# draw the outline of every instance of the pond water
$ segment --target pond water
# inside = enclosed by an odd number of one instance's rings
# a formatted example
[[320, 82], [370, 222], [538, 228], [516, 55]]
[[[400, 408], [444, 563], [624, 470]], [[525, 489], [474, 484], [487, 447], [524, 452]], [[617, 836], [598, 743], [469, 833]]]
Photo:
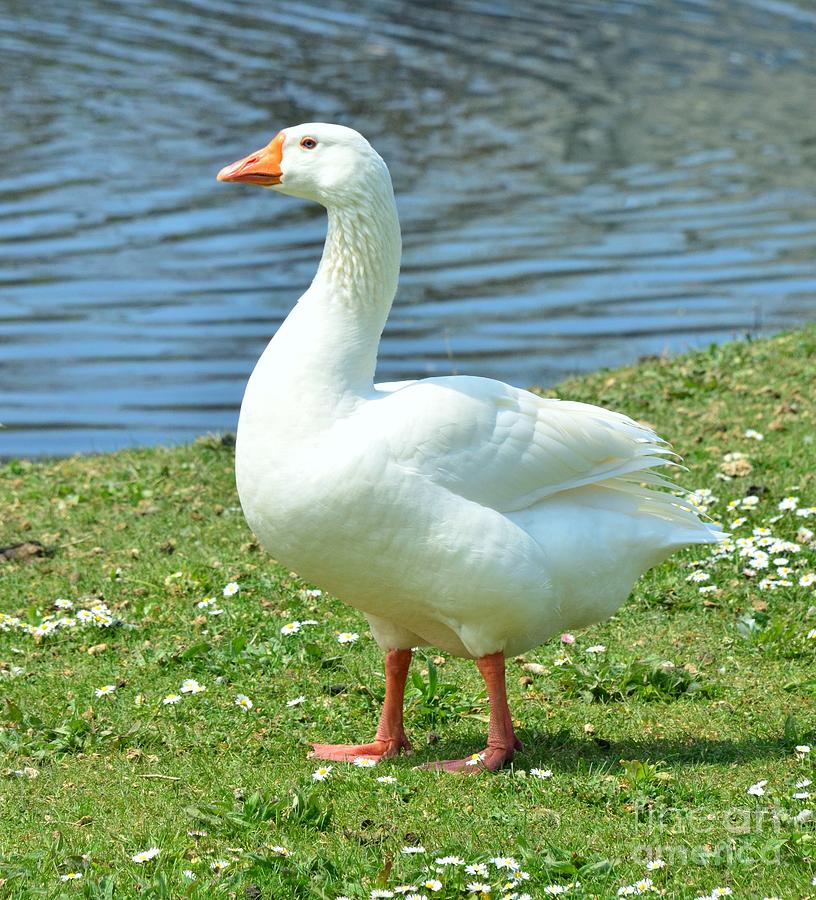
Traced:
[[234, 428], [244, 384], [257, 356], [313, 275], [325, 233], [322, 209], [258, 190], [215, 183], [216, 169], [265, 143], [280, 127], [308, 120], [339, 121], [365, 132], [391, 167], [404, 228], [405, 256], [398, 299], [384, 336], [378, 375], [384, 380], [457, 372], [496, 377], [523, 385], [553, 383], [568, 374], [743, 335], [769, 332], [816, 317], [816, 7], [808, 0], [542, 0], [538, 2], [264, 2], [260, 0], [84, 0], [78, 3], [5, 1], [0, 12], [3, 127], [0, 131], [0, 417], [0, 456], [100, 451], [126, 445], [186, 440], [202, 432]]

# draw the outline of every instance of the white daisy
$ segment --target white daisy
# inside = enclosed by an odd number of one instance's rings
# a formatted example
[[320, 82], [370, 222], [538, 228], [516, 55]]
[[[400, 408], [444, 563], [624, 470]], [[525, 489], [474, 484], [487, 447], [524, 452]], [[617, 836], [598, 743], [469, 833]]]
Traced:
[[235, 582], [230, 582], [224, 587], [222, 592], [222, 596], [226, 598], [234, 596], [239, 593], [239, 585]]
[[337, 635], [337, 642], [342, 644], [355, 643], [359, 638], [359, 634], [352, 632], [342, 632]]
[[110, 695], [114, 693], [116, 689], [116, 685], [108, 684], [94, 690], [96, 697], [101, 697]]
[[138, 852], [131, 857], [133, 862], [141, 864], [146, 862], [154, 858], [160, 854], [160, 848], [152, 847], [148, 849]]
[[180, 693], [186, 693], [197, 694], [205, 691], [205, 687], [196, 680], [194, 679], [186, 679], [182, 684], [180, 688]]
[[244, 710], [244, 711], [248, 711], [252, 709], [254, 704], [250, 698], [244, 694], [240, 693], [235, 696], [234, 704], [238, 706]]
[[324, 781], [330, 778], [331, 774], [332, 766], [320, 766], [316, 771], [312, 773], [312, 779], [316, 781]]
[[476, 863], [465, 866], [465, 871], [467, 874], [480, 876], [485, 878], [489, 876], [489, 870], [486, 864], [482, 863]]
[[164, 705], [173, 705], [181, 701], [182, 698], [180, 694], [172, 693], [163, 698], [162, 703]]
[[495, 857], [490, 860], [497, 869], [501, 869], [516, 870], [520, 868], [519, 864], [513, 857]]

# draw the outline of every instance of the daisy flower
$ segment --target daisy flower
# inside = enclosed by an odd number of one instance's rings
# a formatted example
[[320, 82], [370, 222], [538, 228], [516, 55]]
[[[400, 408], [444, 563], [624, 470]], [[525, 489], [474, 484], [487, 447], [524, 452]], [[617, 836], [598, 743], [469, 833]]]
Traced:
[[249, 697], [244, 694], [239, 693], [235, 698], [234, 704], [239, 707], [246, 711], [252, 709], [254, 704]]
[[427, 852], [423, 846], [405, 846], [401, 848], [401, 853], [407, 855], [420, 854]]
[[180, 693], [187, 693], [196, 694], [205, 691], [205, 687], [200, 684], [196, 679], [186, 679], [182, 684], [180, 688]]
[[476, 863], [465, 866], [465, 872], [470, 875], [480, 876], [485, 878], [489, 876], [489, 871], [487, 865], [483, 863]]
[[372, 890], [369, 895], [372, 900], [380, 900], [380, 898], [394, 898], [394, 894], [391, 890], [377, 888]]
[[606, 645], [598, 645], [594, 645], [586, 648], [585, 652], [591, 654], [598, 654], [606, 652]]
[[744, 437], [755, 440], [760, 441], [764, 441], [764, 435], [756, 430], [748, 428], [744, 433]]
[[758, 796], [763, 796], [765, 793], [765, 785], [768, 783], [767, 780], [760, 780], [760, 781], [752, 785], [747, 789], [747, 793], [751, 795]]
[[223, 588], [222, 595], [225, 598], [232, 597], [239, 593], [239, 585], [235, 582], [230, 582]]
[[226, 860], [216, 860], [212, 862], [211, 861], [210, 866], [211, 870], [216, 874], [222, 873], [225, 869], [229, 867], [230, 862]]
[[367, 757], [358, 757], [353, 760], [353, 764], [357, 767], [362, 768], [368, 768], [375, 767], [377, 763], [375, 760]]
[[290, 852], [287, 848], [282, 846], [276, 845], [268, 848], [271, 852], [277, 855], [284, 857], [290, 857]]
[[553, 774], [552, 770], [547, 769], [535, 768], [531, 768], [529, 774], [539, 779], [544, 779], [551, 778]]
[[[804, 759], [806, 755], [810, 753], [811, 749], [810, 745], [798, 745], [793, 749], [799, 759]], [[816, 636], [816, 628], [814, 631], [814, 636]]]
[[280, 633], [285, 636], [297, 633], [300, 630], [301, 624], [299, 621], [294, 621], [286, 624], [280, 628]]
[[543, 887], [543, 893], [550, 896], [554, 896], [566, 893], [569, 891], [569, 887], [564, 885], [555, 884], [551, 885]]
[[503, 869], [516, 870], [520, 868], [518, 863], [513, 857], [495, 857], [490, 860], [497, 869]]
[[433, 892], [437, 892], [441, 890], [443, 886], [443, 884], [440, 880], [436, 879], [427, 879], [422, 885], [425, 889]]
[[328, 779], [331, 774], [332, 766], [320, 766], [316, 771], [312, 773], [312, 779], [316, 781], [324, 781]]
[[799, 578], [799, 585], [803, 587], [809, 587], [816, 584], [816, 574], [812, 573], [806, 573]]
[[647, 861], [646, 868], [649, 871], [653, 871], [665, 868], [667, 863], [661, 858], [655, 858], [657, 859]]
[[467, 766], [475, 766], [479, 764], [484, 758], [485, 753], [473, 753], [466, 759], [465, 764]]
[[377, 782], [384, 784], [393, 784], [397, 782], [397, 777], [389, 775], [381, 776], [377, 777]]
[[687, 575], [686, 581], [695, 582], [701, 582], [706, 581], [710, 579], [710, 575], [707, 573], [699, 570], [692, 572], [688, 577]]
[[172, 693], [163, 698], [162, 703], [164, 705], [173, 705], [181, 701], [182, 698], [180, 694]]
[[116, 689], [116, 685], [108, 684], [94, 690], [96, 697], [101, 697], [110, 695], [114, 693]]
[[492, 889], [488, 883], [480, 882], [472, 882], [465, 885], [468, 891], [475, 894], [490, 894]]
[[217, 601], [215, 597], [209, 597], [211, 598], [206, 598], [196, 603], [196, 607], [199, 609], [203, 609], [216, 605]]
[[67, 873], [60, 876], [60, 881], [65, 882], [82, 879], [83, 876], [82, 873], [76, 872], [70, 872], [72, 873]]
[[294, 707], [304, 703], [306, 699], [304, 695], [297, 696], [299, 697], [291, 699], [286, 702], [287, 707]]
[[778, 509], [783, 511], [794, 510], [798, 507], [799, 497], [795, 496], [788, 496], [781, 500], [778, 505]]
[[74, 605], [72, 601], [64, 598], [57, 598], [54, 602], [54, 607], [61, 609], [72, 609]]
[[343, 644], [347, 644], [356, 642], [359, 638], [359, 634], [352, 632], [342, 632], [337, 635], [337, 642]]
[[303, 589], [302, 594], [306, 597], [313, 598], [317, 598], [322, 596], [322, 590], [318, 589]]
[[568, 644], [574, 644], [576, 640], [575, 636], [570, 633], [563, 633], [560, 637], [561, 643]]
[[436, 859], [435, 862], [440, 865], [455, 865], [457, 866], [465, 864], [465, 860], [458, 856], [444, 856]]
[[134, 863], [142, 864], [154, 858], [160, 854], [160, 850], [154, 846], [150, 848], [136, 853], [131, 858]]

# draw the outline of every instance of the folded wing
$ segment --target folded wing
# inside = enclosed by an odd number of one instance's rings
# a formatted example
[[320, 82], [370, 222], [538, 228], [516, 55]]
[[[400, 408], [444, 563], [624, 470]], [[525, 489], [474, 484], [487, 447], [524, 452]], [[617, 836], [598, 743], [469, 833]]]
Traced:
[[[388, 386], [377, 404], [377, 431], [388, 443], [391, 458], [404, 468], [425, 477], [463, 497], [502, 512], [519, 511], [552, 494], [600, 482], [629, 491], [633, 484], [672, 487], [671, 483], [652, 469], [674, 463], [672, 450], [651, 429], [623, 415], [587, 404], [547, 399], [490, 379], [452, 376]], [[688, 510], [688, 503], [674, 496], [671, 502]]]

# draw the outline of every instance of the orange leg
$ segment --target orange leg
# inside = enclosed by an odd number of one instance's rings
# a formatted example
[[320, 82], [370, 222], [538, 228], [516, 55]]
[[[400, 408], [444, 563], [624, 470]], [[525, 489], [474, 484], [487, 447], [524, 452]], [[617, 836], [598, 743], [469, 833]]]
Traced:
[[384, 703], [379, 724], [374, 741], [366, 744], [350, 745], [312, 744], [313, 750], [308, 756], [321, 759], [347, 761], [360, 757], [377, 761], [383, 758], [395, 757], [403, 750], [410, 753], [411, 747], [404, 732], [403, 714], [404, 690], [412, 654], [411, 649], [394, 649], [387, 652], [385, 661], [386, 686]]
[[513, 759], [515, 751], [522, 749], [522, 745], [515, 735], [507, 699], [505, 679], [505, 664], [503, 652], [498, 652], [478, 658], [475, 662], [484, 679], [487, 689], [490, 711], [487, 746], [477, 754], [465, 759], [440, 761], [426, 764], [423, 768], [436, 769], [452, 772], [476, 772], [486, 769], [495, 772]]

